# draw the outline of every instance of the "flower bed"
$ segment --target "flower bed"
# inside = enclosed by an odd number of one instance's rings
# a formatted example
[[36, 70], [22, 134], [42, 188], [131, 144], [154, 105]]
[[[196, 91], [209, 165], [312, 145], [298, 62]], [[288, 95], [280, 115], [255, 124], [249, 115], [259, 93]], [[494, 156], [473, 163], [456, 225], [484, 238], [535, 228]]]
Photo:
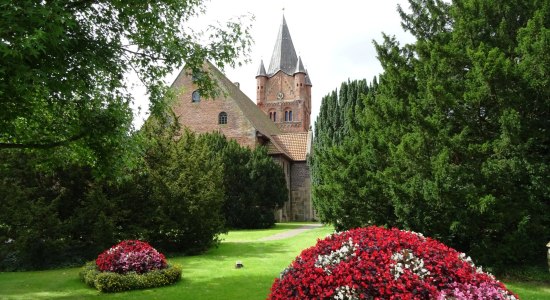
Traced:
[[273, 284], [269, 299], [428, 299], [449, 300], [454, 299], [500, 299], [513, 300], [519, 298], [491, 275], [476, 267], [470, 258], [439, 242], [416, 233], [397, 230], [374, 227], [361, 228], [335, 234], [317, 242], [316, 246], [304, 250]]
[[137, 240], [127, 240], [121, 242], [100, 254], [96, 260], [96, 264], [100, 271], [106, 271], [124, 274], [132, 271], [140, 274], [154, 270], [162, 269], [166, 267], [166, 260], [163, 254], [160, 253], [148, 244], [148, 243]]
[[165, 257], [147, 243], [136, 240], [128, 240], [120, 243], [101, 253], [96, 260], [85, 265], [80, 273], [81, 280], [90, 286], [104, 292], [114, 292], [155, 287], [173, 284], [181, 279], [181, 268], [178, 266], [169, 266], [166, 261]]

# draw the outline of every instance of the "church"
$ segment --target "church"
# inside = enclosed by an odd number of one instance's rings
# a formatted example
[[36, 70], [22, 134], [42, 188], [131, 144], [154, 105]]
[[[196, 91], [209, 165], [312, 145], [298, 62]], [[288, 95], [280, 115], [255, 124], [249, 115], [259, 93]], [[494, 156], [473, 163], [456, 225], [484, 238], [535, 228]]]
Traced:
[[311, 150], [313, 136], [310, 127], [311, 103], [311, 93], [312, 83], [301, 59], [296, 53], [285, 18], [283, 17], [267, 71], [262, 60], [255, 77], [257, 83], [256, 104], [240, 90], [238, 83], [234, 83], [212, 64], [207, 62], [206, 67], [221, 90], [220, 96], [213, 99], [203, 99], [193, 81], [192, 75], [183, 69], [173, 83], [172, 88], [181, 90], [176, 99], [173, 109], [181, 125], [197, 133], [203, 133], [217, 131], [223, 134], [228, 138], [236, 140], [240, 145], [252, 148], [263, 146], [267, 147], [268, 153], [283, 169], [289, 193], [288, 199], [283, 208], [275, 212], [277, 221], [310, 221], [316, 219], [311, 197], [311, 181], [307, 158]]

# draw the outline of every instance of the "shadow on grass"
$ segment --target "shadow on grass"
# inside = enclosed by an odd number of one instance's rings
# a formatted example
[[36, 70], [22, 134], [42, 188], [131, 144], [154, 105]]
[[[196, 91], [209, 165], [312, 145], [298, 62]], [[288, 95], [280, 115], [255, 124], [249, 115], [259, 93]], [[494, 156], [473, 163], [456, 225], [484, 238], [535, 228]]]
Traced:
[[246, 231], [253, 232], [271, 230], [288, 230], [295, 229], [306, 226], [316, 224], [318, 223], [310, 222], [293, 222], [291, 223], [277, 223], [274, 227], [263, 229], [231, 229], [232, 232], [241, 232]]
[[275, 242], [225, 242], [217, 248], [214, 248], [201, 255], [180, 257], [176, 257], [172, 259], [173, 262], [185, 265], [184, 267], [188, 268], [191, 266], [211, 265], [228, 266], [234, 268], [236, 260], [242, 261], [246, 266], [247, 260], [257, 261], [258, 260], [269, 260], [270, 258], [289, 252], [286, 246], [281, 242], [273, 241]]
[[[0, 273], [0, 299], [87, 299], [100, 297], [105, 298], [130, 299], [265, 299], [269, 293], [269, 289], [274, 279], [278, 274], [290, 261], [280, 258], [288, 251], [283, 243], [249, 242], [224, 242], [218, 248], [214, 248], [201, 255], [171, 258], [169, 262], [183, 265], [183, 280], [172, 286], [111, 294], [101, 293], [92, 288], [87, 287], [78, 277], [79, 268], [44, 271], [38, 272]], [[242, 261], [245, 266], [241, 269], [235, 269], [236, 260]], [[273, 260], [274, 256], [279, 258]]]

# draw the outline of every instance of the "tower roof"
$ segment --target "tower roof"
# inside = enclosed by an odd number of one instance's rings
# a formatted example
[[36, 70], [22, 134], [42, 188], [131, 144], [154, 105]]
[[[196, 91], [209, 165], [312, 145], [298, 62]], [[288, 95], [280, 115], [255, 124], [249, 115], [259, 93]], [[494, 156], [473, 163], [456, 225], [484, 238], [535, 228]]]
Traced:
[[256, 77], [262, 76], [266, 76], [267, 78], [267, 74], [264, 66], [263, 60], [261, 60], [260, 66], [257, 72]]
[[269, 66], [268, 75], [271, 76], [278, 72], [280, 70], [289, 75], [293, 75], [296, 68], [297, 63], [298, 59], [296, 53], [288, 28], [286, 21], [283, 14], [282, 23], [280, 27], [275, 45]]
[[299, 73], [305, 73], [303, 74], [307, 73], [302, 62], [301, 57], [298, 57], [298, 61], [296, 65], [296, 67], [294, 73], [294, 74]]
[[305, 83], [306, 85], [311, 86], [312, 86], [311, 80], [308, 72], [307, 71], [306, 69]]

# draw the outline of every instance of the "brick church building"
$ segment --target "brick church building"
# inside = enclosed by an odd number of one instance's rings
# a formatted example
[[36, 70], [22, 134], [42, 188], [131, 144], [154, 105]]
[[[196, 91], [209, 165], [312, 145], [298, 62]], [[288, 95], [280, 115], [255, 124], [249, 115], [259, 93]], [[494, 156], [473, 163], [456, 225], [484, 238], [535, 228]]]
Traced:
[[220, 96], [214, 99], [203, 99], [193, 82], [191, 75], [183, 69], [171, 86], [181, 91], [173, 108], [182, 126], [199, 133], [219, 131], [229, 138], [237, 141], [240, 145], [252, 148], [259, 146], [267, 147], [269, 155], [283, 168], [289, 192], [288, 199], [283, 208], [275, 213], [278, 221], [308, 221], [316, 218], [311, 199], [311, 182], [309, 169], [306, 162], [307, 157], [311, 150], [312, 138], [310, 127], [311, 101], [311, 81], [300, 57], [297, 56], [284, 15], [267, 72], [262, 60], [256, 75], [257, 88], [256, 104], [241, 91], [238, 84], [232, 82], [212, 64], [207, 62], [206, 67], [221, 90]]

